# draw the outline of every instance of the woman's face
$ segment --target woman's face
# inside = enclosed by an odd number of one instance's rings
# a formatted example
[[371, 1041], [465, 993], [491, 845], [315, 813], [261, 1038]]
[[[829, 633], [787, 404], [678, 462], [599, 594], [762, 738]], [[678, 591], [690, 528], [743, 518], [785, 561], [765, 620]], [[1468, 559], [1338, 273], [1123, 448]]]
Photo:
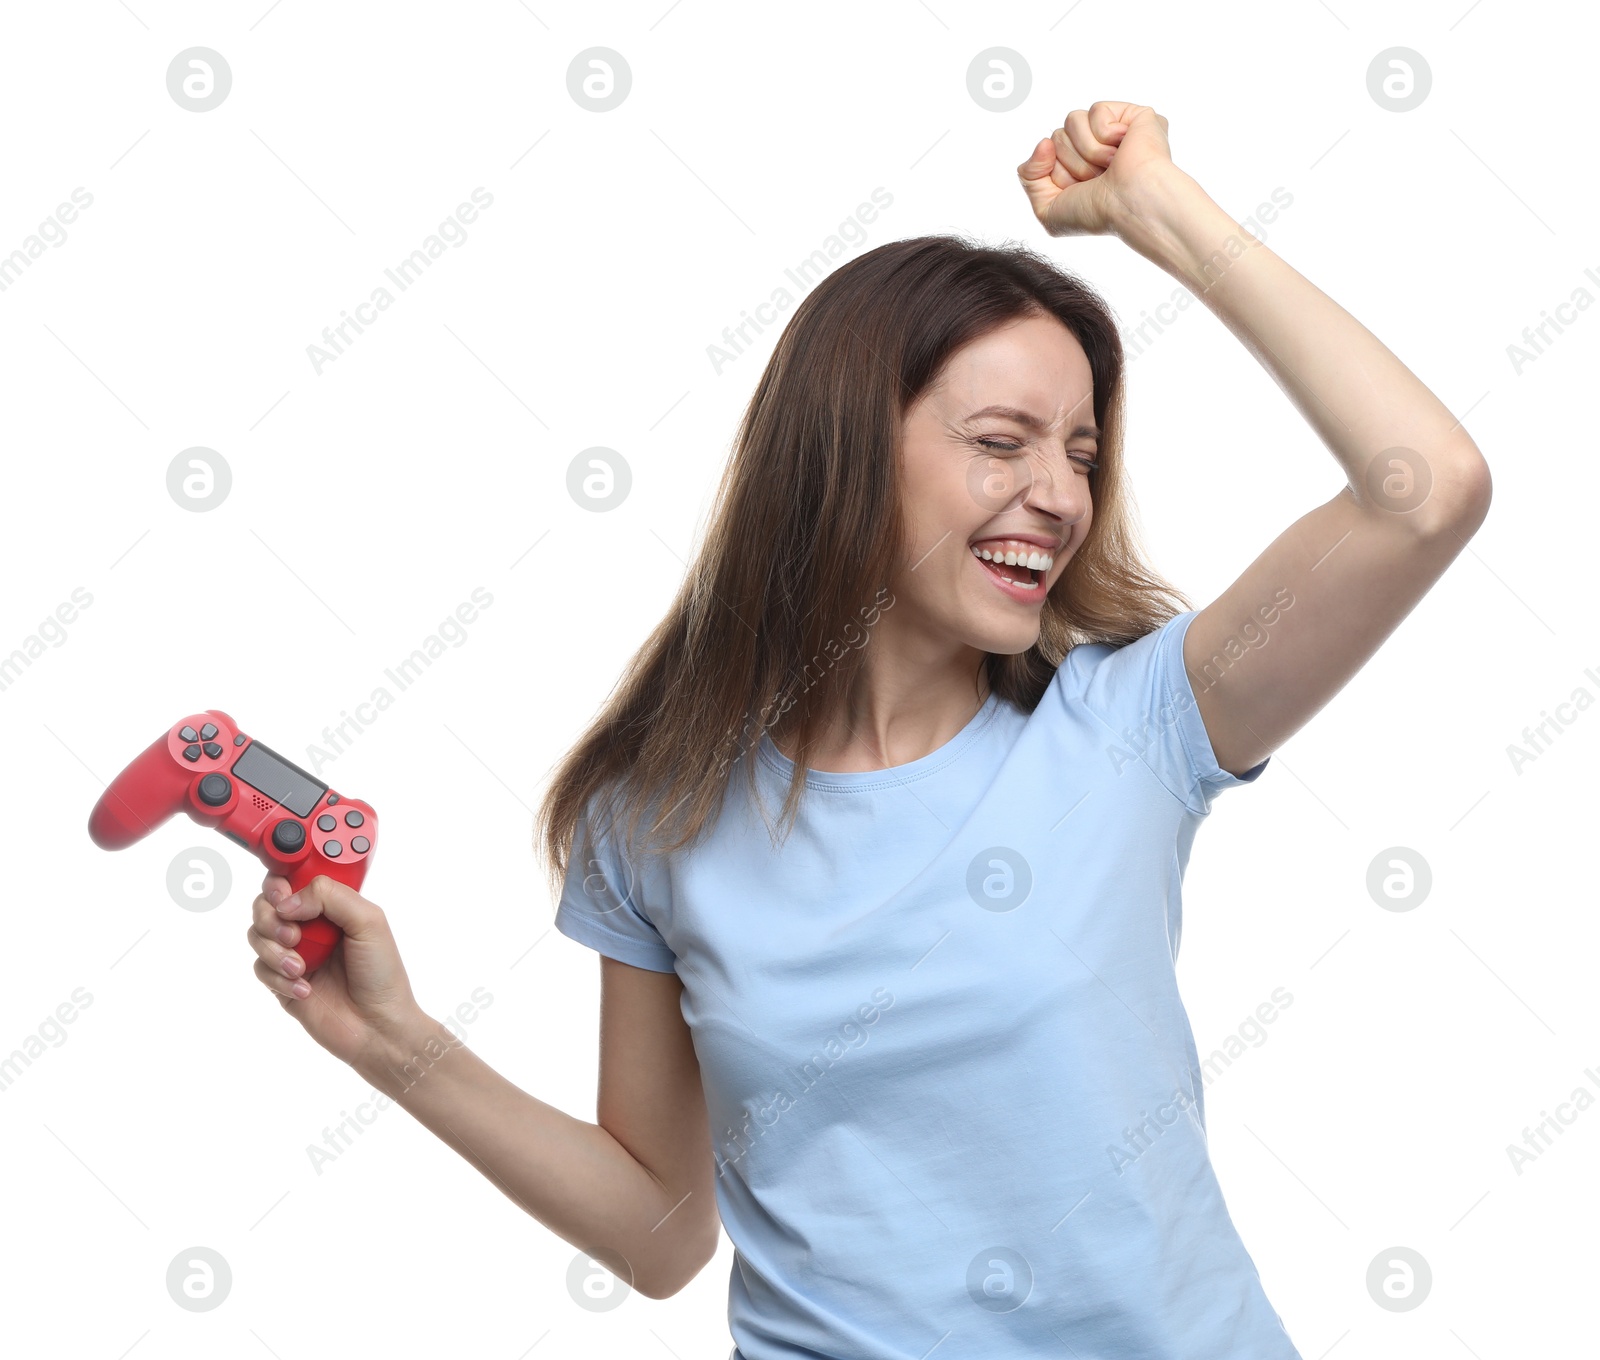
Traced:
[[[981, 651], [1014, 655], [1037, 642], [1042, 601], [1089, 530], [1092, 513], [1088, 474], [1098, 452], [1090, 363], [1077, 339], [1054, 317], [1032, 316], [992, 331], [952, 354], [941, 376], [907, 413], [903, 432], [905, 509], [912, 548], [892, 587], [902, 619]], [[1040, 554], [1044, 569], [1026, 570], [1024, 554]], [[980, 558], [988, 550], [993, 567]]]

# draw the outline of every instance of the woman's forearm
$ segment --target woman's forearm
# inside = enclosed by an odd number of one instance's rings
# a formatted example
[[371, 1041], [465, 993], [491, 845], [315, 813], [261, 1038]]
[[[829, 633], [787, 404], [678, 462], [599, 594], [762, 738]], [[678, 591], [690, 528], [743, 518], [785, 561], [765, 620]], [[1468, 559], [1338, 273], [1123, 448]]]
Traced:
[[702, 1268], [716, 1244], [702, 1230], [705, 1214], [687, 1212], [681, 1199], [600, 1125], [579, 1120], [523, 1091], [493, 1069], [439, 1022], [422, 1015], [408, 1035], [395, 1041], [385, 1055], [354, 1067], [357, 1072], [457, 1151], [523, 1209], [563, 1239], [596, 1258], [641, 1293], [658, 1299], [677, 1291]]
[[[1483, 457], [1450, 410], [1380, 341], [1356, 319], [1239, 224], [1180, 168], [1151, 177], [1126, 206], [1117, 233], [1127, 244], [1183, 283], [1231, 330], [1268, 371], [1334, 454], [1361, 502], [1370, 465], [1378, 455], [1397, 446], [1421, 453], [1433, 477], [1433, 508], [1450, 508], [1456, 487], [1469, 496]], [[1197, 413], [1197, 423], [1228, 424], [1226, 410], [1219, 408]]]

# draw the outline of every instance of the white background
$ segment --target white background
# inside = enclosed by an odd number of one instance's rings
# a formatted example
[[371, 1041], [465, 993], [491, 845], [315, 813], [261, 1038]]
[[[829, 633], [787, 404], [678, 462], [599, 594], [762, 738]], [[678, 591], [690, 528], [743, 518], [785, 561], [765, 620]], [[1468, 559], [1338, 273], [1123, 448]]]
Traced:
[[[93, 603], [0, 694], [1, 810], [10, 867], [0, 1055], [20, 1046], [80, 986], [94, 1000], [0, 1096], [6, 1232], [0, 1238], [0, 1326], [30, 1354], [117, 1356], [725, 1356], [729, 1247], [680, 1295], [592, 1314], [567, 1292], [574, 1251], [395, 1107], [318, 1176], [305, 1149], [371, 1093], [262, 992], [244, 936], [262, 870], [242, 850], [179, 819], [117, 856], [93, 848], [83, 825], [102, 784], [180, 714], [217, 706], [294, 760], [480, 586], [494, 603], [322, 776], [381, 809], [385, 837], [365, 891], [389, 912], [422, 1005], [442, 1018], [482, 986], [493, 998], [465, 1032], [477, 1053], [541, 1099], [593, 1119], [598, 972], [595, 954], [555, 933], [530, 825], [544, 782], [678, 589], [740, 414], [777, 330], [717, 374], [706, 350], [881, 185], [894, 199], [851, 252], [938, 230], [1032, 242], [1097, 285], [1131, 325], [1175, 284], [1116, 240], [1045, 238], [1015, 180], [1015, 165], [1075, 107], [1128, 98], [1167, 115], [1174, 159], [1241, 220], [1281, 187], [1293, 202], [1263, 233], [1269, 245], [1370, 327], [1463, 419], [1494, 469], [1494, 508], [1467, 552], [1350, 686], [1278, 753], [1259, 785], [1227, 794], [1195, 845], [1179, 974], [1203, 1056], [1282, 986], [1294, 1001], [1206, 1092], [1212, 1151], [1230, 1208], [1288, 1330], [1307, 1358], [1541, 1354], [1590, 1333], [1598, 1113], [1585, 1111], [1520, 1175], [1505, 1150], [1580, 1086], [1600, 1095], [1593, 891], [1581, 869], [1600, 716], [1591, 708], [1519, 774], [1506, 747], [1579, 687], [1600, 695], [1592, 589], [1594, 308], [1518, 374], [1506, 347], [1600, 269], [1591, 145], [1595, 20], [1575, 8], [1453, 4], [838, 3], [393, 6], [130, 4], [8, 6], [0, 64], [6, 147], [0, 255], [20, 248], [80, 185], [94, 203], [0, 294], [7, 466], [0, 655], [15, 649], [80, 586]], [[1129, 454], [1151, 561], [1203, 606], [1288, 523], [1338, 490], [1339, 469], [1263, 371], [1211, 315], [1193, 306], [1129, 367]], [[494, 202], [414, 286], [318, 375], [306, 350], [481, 185]], [[229, 900], [208, 914], [180, 911], [164, 887], [168, 863], [196, 844], [218, 849], [235, 871]], [[191, 1314], [167, 1297], [168, 1262], [195, 1244], [221, 1252], [234, 1276], [223, 1306]], [[594, 444], [620, 451], [634, 474], [626, 503], [596, 515], [568, 497], [566, 467]], [[1434, 86], [1415, 111], [1387, 112], [1367, 92], [1368, 62], [1396, 44], [1424, 54]], [[1364, 887], [1369, 863], [1392, 845], [1424, 855], [1434, 887], [1414, 911], [1380, 910]], [[966, 91], [971, 58], [995, 45], [1026, 57], [1033, 91], [1015, 112], [986, 111]], [[193, 514], [167, 494], [166, 467], [192, 445], [220, 452], [234, 481], [218, 509]], [[212, 112], [181, 109], [165, 86], [172, 57], [193, 45], [223, 53], [234, 84]], [[1397, 1244], [1423, 1254], [1434, 1281], [1420, 1308], [1391, 1313], [1368, 1295], [1368, 1264]], [[634, 85], [615, 111], [587, 111], [567, 91], [568, 62], [592, 45], [622, 53]]]

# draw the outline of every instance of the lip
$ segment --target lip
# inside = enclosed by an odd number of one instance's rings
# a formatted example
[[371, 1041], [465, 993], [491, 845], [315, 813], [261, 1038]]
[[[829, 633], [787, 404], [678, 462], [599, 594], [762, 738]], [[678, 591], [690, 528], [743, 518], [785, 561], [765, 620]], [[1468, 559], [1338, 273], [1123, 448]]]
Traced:
[[996, 588], [1008, 597], [1022, 604], [1037, 607], [1041, 605], [1048, 591], [1049, 585], [1047, 578], [1041, 578], [1038, 584], [1029, 589], [1009, 583], [998, 576], [978, 557], [972, 555], [971, 559], [976, 569]]
[[985, 542], [1008, 539], [1025, 542], [1048, 551], [1052, 557], [1058, 555], [1064, 545], [1060, 538], [1041, 534], [1008, 532], [988, 535], [969, 541], [969, 548]]

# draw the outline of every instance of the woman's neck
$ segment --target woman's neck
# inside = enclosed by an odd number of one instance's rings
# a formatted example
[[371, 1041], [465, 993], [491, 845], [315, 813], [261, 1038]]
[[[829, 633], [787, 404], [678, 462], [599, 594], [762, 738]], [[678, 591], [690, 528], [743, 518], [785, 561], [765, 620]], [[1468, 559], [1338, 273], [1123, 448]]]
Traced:
[[[939, 681], [888, 680], [864, 674], [834, 720], [825, 726], [805, 760], [808, 768], [825, 773], [868, 772], [908, 764], [942, 748], [969, 724], [991, 695], [987, 666], [979, 664], [976, 675], [955, 670]], [[778, 750], [793, 761], [792, 734], [772, 739]]]

